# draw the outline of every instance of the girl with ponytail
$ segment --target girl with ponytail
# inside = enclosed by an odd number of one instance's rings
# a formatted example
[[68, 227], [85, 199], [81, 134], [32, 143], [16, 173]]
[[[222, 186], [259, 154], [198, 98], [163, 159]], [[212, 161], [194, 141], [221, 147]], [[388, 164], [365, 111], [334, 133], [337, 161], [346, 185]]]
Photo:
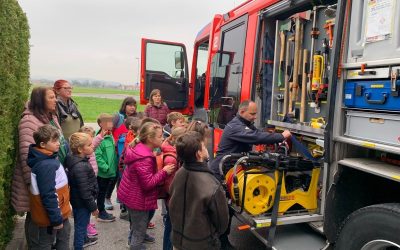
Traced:
[[153, 149], [161, 147], [163, 141], [162, 128], [160, 125], [150, 122], [146, 122], [141, 128], [139, 132], [139, 137], [134, 140], [126, 150], [125, 155], [125, 162], [126, 166], [117, 194], [120, 201], [127, 207], [131, 223], [130, 230], [130, 237], [131, 241], [129, 242], [131, 249], [142, 249], [144, 239], [155, 239], [146, 233], [150, 211], [157, 209], [157, 197], [158, 191], [157, 187], [174, 171], [175, 165], [167, 165], [161, 170], [157, 172], [156, 158], [153, 153]]

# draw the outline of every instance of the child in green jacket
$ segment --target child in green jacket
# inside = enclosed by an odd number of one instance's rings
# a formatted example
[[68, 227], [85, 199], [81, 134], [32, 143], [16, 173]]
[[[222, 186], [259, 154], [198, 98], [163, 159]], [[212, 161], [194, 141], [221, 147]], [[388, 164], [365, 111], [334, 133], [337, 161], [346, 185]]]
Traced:
[[100, 127], [98, 133], [102, 133], [104, 130], [104, 138], [100, 145], [97, 148], [95, 152], [98, 169], [98, 173], [97, 180], [99, 190], [97, 200], [98, 211], [99, 209], [98, 221], [103, 222], [111, 222], [115, 221], [115, 217], [113, 215], [106, 212], [104, 203], [107, 190], [108, 186], [112, 179], [116, 177], [116, 172], [118, 165], [118, 157], [116, 152], [114, 140], [111, 132], [112, 128], [112, 122], [113, 116], [108, 114], [102, 114], [98, 117], [97, 122]]

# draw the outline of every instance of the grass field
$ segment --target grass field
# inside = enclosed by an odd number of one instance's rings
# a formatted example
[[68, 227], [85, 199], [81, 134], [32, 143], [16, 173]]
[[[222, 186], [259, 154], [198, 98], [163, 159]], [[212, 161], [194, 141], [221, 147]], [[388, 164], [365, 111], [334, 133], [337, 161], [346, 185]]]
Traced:
[[[122, 100], [116, 99], [110, 99], [91, 97], [76, 97], [72, 98], [78, 103], [78, 108], [82, 115], [85, 122], [96, 122], [97, 118], [99, 114], [104, 113], [114, 114], [118, 112], [122, 102]], [[138, 112], [144, 110], [144, 106], [138, 105]]]

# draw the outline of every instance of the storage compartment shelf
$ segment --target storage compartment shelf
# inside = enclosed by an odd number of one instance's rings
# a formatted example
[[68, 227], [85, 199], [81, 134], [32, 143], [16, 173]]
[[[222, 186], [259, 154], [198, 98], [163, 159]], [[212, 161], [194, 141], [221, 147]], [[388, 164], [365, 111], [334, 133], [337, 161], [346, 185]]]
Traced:
[[374, 142], [361, 140], [352, 138], [345, 136], [338, 136], [334, 138], [334, 141], [351, 144], [353, 145], [362, 147], [372, 149], [398, 154], [400, 154], [400, 147], [392, 146]]
[[365, 65], [365, 64], [369, 66], [367, 67], [376, 67], [387, 66], [396, 65], [400, 64], [400, 58], [394, 58], [390, 59], [378, 60], [374, 60], [363, 62], [357, 62], [347, 63], [343, 63], [342, 68], [345, 69], [360, 69], [363, 64]]
[[288, 129], [295, 133], [317, 138], [322, 139], [324, 138], [324, 129], [321, 129], [313, 128], [309, 126], [298, 124], [294, 124], [276, 121], [271, 120], [267, 122], [269, 123], [269, 124], [286, 129]]
[[380, 161], [372, 159], [362, 158], [347, 158], [343, 159], [338, 162], [341, 166], [342, 165], [356, 169], [392, 180], [398, 182], [400, 182], [400, 166], [391, 165], [387, 163]]
[[[301, 212], [302, 213], [297, 213], [285, 215], [279, 215], [277, 224], [280, 225], [284, 225], [302, 223], [314, 222], [321, 221], [323, 220], [323, 216], [319, 213], [315, 213]], [[237, 218], [242, 222], [250, 225], [254, 228], [258, 228], [269, 227], [271, 223], [271, 217], [269, 216], [252, 216], [245, 212], [241, 212], [243, 213], [237, 214]]]

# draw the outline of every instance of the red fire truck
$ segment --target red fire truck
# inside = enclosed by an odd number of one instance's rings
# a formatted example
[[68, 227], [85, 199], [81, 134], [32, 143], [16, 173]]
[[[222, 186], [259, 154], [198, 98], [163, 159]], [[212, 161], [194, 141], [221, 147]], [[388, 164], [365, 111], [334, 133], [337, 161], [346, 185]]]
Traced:
[[[245, 176], [239, 182], [238, 189], [241, 196], [231, 197], [235, 215], [247, 224], [252, 232], [268, 246], [270, 238], [260, 236], [259, 228], [298, 223], [308, 223], [325, 235], [329, 245], [339, 249], [400, 249], [400, 83], [398, 79], [400, 72], [400, 3], [395, 0], [334, 0], [330, 1], [292, 0], [250, 0], [224, 14], [215, 15], [211, 22], [202, 29], [196, 37], [190, 75], [185, 44], [148, 39], [142, 39], [141, 83], [140, 96], [141, 104], [146, 104], [152, 89], [160, 89], [164, 99], [170, 108], [207, 122], [212, 129], [211, 148], [215, 152], [225, 124], [219, 123], [223, 108], [236, 108], [240, 101], [250, 99], [258, 103], [259, 115], [255, 125], [260, 128], [273, 125], [278, 132], [288, 128], [297, 139], [320, 164], [306, 169], [290, 168], [271, 169], [260, 166], [272, 157], [275, 152], [265, 151], [258, 154], [255, 165], [250, 156], [243, 155], [231, 165], [242, 169], [242, 173], [223, 172], [227, 175]], [[289, 146], [285, 150], [287, 162], [298, 162], [304, 159], [301, 149]], [[251, 182], [264, 180], [262, 175], [267, 175], [273, 186], [257, 185], [249, 192]], [[275, 223], [273, 205], [266, 207], [263, 202], [274, 200], [275, 195], [279, 195]], [[253, 178], [246, 166], [252, 171], [259, 170], [259, 175]], [[283, 187], [276, 191], [279, 182]]]

